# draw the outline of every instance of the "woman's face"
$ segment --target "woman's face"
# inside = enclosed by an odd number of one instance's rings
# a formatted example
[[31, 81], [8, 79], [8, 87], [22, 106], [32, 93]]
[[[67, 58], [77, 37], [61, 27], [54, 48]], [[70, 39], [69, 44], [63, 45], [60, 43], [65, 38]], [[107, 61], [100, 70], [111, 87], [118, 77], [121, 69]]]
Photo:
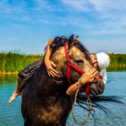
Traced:
[[97, 58], [95, 54], [92, 54], [91, 57], [92, 65], [93, 63], [94, 67], [98, 69], [98, 63]]

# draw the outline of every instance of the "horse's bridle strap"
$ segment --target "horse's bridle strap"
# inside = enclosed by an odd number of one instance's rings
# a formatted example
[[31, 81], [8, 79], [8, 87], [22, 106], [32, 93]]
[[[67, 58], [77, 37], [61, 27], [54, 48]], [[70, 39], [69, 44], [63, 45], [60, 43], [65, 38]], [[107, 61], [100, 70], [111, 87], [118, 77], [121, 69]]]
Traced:
[[[65, 51], [65, 55], [68, 62], [67, 69], [67, 80], [70, 86], [71, 82], [70, 76], [71, 72], [70, 74], [71, 70], [71, 67], [79, 73], [81, 74], [85, 73], [82, 69], [75, 64], [71, 62], [71, 60], [68, 53], [68, 48], [67, 50], [68, 46], [68, 42], [67, 40], [64, 46]], [[86, 87], [85, 93], [86, 91], [86, 97], [89, 97], [90, 91], [90, 83], [88, 83]], [[102, 79], [102, 76], [100, 75], [97, 77], [100, 79]]]
[[[75, 64], [71, 62], [68, 52], [68, 48], [67, 50], [68, 46], [68, 42], [67, 40], [64, 46], [66, 58], [68, 62], [67, 69], [67, 79], [70, 86], [71, 82], [70, 76], [71, 68], [71, 67], [77, 71], [77, 72], [81, 74], [85, 73], [82, 69]], [[86, 97], [88, 97], [90, 92], [90, 83], [88, 83], [86, 87]]]

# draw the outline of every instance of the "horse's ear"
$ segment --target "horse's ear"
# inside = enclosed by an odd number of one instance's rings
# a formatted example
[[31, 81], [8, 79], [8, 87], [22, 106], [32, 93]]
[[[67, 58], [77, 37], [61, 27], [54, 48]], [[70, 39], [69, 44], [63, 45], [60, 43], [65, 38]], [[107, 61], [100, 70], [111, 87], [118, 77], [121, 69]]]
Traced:
[[74, 42], [74, 34], [72, 34], [69, 39], [69, 48]]
[[60, 39], [60, 37], [58, 36], [56, 37], [55, 37], [54, 41], [55, 43], [59, 43]]
[[79, 39], [79, 35], [78, 34], [75, 38], [75, 40], [80, 41]]

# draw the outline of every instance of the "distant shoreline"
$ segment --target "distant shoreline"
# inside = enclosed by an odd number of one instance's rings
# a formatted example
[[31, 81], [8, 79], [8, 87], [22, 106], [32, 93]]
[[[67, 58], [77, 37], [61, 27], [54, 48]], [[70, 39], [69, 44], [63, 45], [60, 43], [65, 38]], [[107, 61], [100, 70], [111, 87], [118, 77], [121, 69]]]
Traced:
[[10, 52], [6, 53], [0, 53], [0, 75], [8, 74], [6, 75], [13, 74], [18, 74], [19, 71], [23, 69], [30, 64], [31, 64], [36, 61], [40, 60], [44, 57], [41, 55], [29, 55], [13, 52]]
[[[41, 60], [42, 60], [44, 56], [42, 55], [32, 55], [32, 54], [30, 55], [18, 53], [13, 52], [3, 53], [1, 51], [0, 56], [0, 75], [4, 75], [4, 74], [8, 75], [13, 74], [18, 74], [19, 71], [23, 69], [30, 64], [31, 64], [36, 61]], [[110, 57], [110, 61], [111, 59], [110, 65], [107, 69], [107, 71], [111, 71], [109, 72], [116, 71], [126, 71], [126, 54], [118, 54], [110, 53], [109, 55]]]
[[[3, 75], [17, 75], [19, 73], [17, 72], [0, 72], [0, 76]], [[110, 72], [126, 72], [126, 70], [118, 70], [116, 71], [107, 71]]]
[[17, 75], [19, 73], [17, 72], [0, 72], [0, 75], [11, 75], [13, 74]]

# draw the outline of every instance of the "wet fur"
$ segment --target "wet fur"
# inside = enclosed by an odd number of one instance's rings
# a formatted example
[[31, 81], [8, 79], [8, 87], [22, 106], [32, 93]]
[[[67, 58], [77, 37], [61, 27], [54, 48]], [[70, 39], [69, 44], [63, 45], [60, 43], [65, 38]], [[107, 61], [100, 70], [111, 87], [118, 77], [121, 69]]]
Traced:
[[43, 63], [40, 67], [40, 68], [32, 78], [27, 81], [27, 83], [26, 87], [24, 87], [22, 95], [22, 111], [23, 117], [25, 121], [25, 126], [61, 126], [59, 125], [65, 126], [65, 123], [71, 108], [72, 102], [71, 103], [71, 98], [65, 94], [66, 89], [67, 87], [65, 83], [66, 82], [63, 82], [58, 85], [56, 81], [53, 79], [48, 77], [48, 76], [44, 68], [44, 64]]

